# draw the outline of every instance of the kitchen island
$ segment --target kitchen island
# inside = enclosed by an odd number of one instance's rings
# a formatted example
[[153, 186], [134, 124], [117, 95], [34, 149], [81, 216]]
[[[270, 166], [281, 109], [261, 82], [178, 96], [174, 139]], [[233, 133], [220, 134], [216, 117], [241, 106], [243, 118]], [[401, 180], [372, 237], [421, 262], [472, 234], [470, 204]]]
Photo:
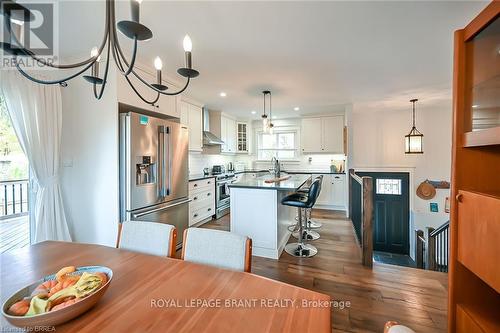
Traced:
[[230, 184], [230, 232], [250, 237], [252, 241], [252, 254], [256, 256], [278, 259], [282, 252], [291, 234], [287, 227], [296, 223], [297, 208], [281, 205], [282, 198], [294, 192], [308, 180], [311, 176], [303, 174], [291, 175], [289, 179], [276, 183], [266, 183], [266, 180], [275, 178], [269, 174], [261, 176], [255, 177], [248, 175], [242, 175], [237, 182]]

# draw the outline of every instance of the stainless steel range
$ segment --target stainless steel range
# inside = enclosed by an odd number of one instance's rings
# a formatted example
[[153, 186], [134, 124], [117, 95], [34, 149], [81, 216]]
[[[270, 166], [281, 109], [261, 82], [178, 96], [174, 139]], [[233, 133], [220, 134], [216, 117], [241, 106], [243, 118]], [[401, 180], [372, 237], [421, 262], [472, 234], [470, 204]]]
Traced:
[[226, 173], [223, 166], [214, 166], [212, 170], [212, 174], [216, 176], [216, 217], [217, 219], [229, 213], [230, 209], [230, 193], [228, 185], [236, 180], [235, 173]]

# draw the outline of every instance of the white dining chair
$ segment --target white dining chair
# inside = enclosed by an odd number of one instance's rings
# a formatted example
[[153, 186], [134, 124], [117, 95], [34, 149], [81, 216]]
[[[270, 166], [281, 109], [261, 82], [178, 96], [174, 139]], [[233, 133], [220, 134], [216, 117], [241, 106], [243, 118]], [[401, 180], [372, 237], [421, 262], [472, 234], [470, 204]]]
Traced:
[[252, 242], [250, 238], [238, 235], [231, 232], [198, 228], [189, 228], [184, 231], [181, 258], [187, 261], [228, 269], [247, 272], [251, 272]]
[[117, 244], [117, 248], [154, 255], [161, 256], [175, 257], [176, 250], [177, 236], [176, 228], [172, 225], [160, 223], [144, 221], [125, 221], [120, 224], [119, 228]]

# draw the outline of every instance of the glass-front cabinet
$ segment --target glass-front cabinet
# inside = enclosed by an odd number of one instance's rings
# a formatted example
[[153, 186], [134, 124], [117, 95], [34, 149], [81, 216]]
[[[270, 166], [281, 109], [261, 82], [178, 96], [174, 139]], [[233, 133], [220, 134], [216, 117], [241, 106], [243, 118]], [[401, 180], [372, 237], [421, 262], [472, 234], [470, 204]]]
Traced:
[[464, 122], [463, 126], [464, 138], [463, 142], [464, 146], [479, 146], [500, 144], [500, 20], [498, 16], [493, 15], [485, 19], [480, 27], [473, 25], [464, 31], [462, 42], [458, 51], [462, 56], [463, 61], [459, 61], [459, 68], [454, 68], [458, 73], [458, 82], [463, 88], [463, 106]]
[[248, 136], [248, 123], [238, 122], [237, 125], [237, 152], [240, 153], [248, 153], [248, 147], [249, 143]]

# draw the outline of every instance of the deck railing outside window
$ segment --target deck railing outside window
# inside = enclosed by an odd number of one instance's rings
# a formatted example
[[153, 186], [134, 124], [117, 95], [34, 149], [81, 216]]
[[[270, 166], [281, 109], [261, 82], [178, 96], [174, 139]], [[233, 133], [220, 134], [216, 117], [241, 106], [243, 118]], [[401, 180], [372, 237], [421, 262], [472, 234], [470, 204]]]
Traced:
[[29, 196], [28, 189], [29, 183], [28, 179], [22, 179], [22, 180], [0, 181], [0, 220], [28, 214], [28, 210], [29, 204], [28, 200]]

